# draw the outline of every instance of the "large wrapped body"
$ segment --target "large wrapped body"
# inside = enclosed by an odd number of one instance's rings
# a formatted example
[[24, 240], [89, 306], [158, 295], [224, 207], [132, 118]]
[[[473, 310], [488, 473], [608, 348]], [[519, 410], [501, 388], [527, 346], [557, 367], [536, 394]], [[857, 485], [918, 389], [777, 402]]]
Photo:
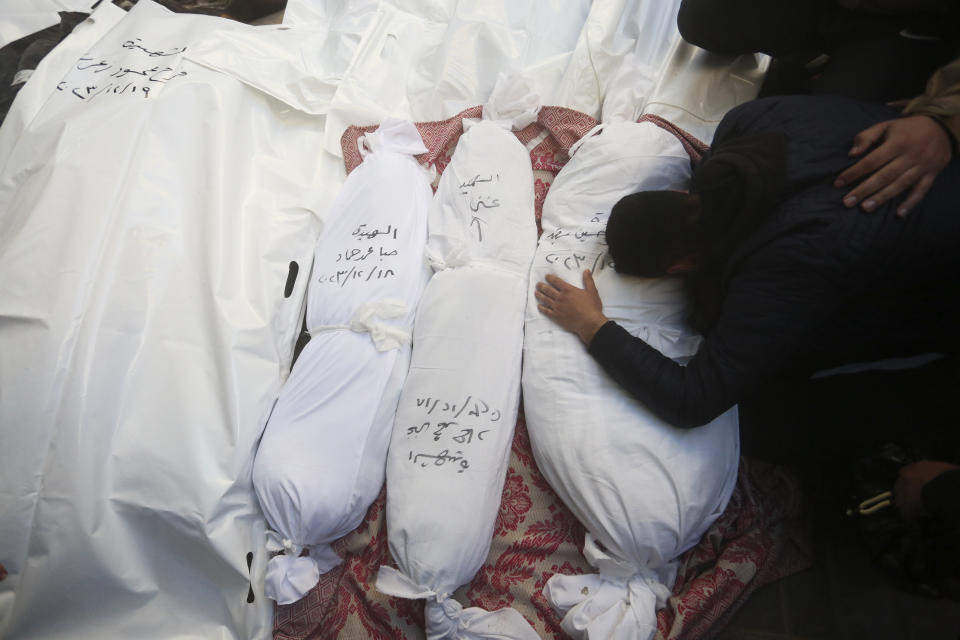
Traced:
[[535, 459], [547, 480], [588, 531], [584, 554], [599, 573], [580, 576], [553, 576], [544, 590], [555, 607], [565, 614], [563, 628], [575, 637], [647, 640], [656, 631], [656, 609], [664, 605], [676, 576], [676, 557], [694, 544], [723, 510], [735, 483], [739, 456], [737, 411], [735, 407], [703, 427], [681, 431], [657, 418], [610, 379], [576, 337], [540, 313], [534, 301], [534, 286], [550, 272], [580, 287], [583, 269], [592, 269], [606, 315], [671, 358], [684, 362], [696, 352], [700, 338], [685, 326], [682, 284], [678, 278], [648, 279], [620, 276], [612, 269], [604, 234], [609, 210], [623, 196], [640, 190], [685, 189], [690, 175], [690, 158], [674, 135], [650, 122], [607, 125], [599, 135], [586, 138], [556, 179], [546, 199], [542, 219], [543, 230], [531, 273], [525, 328], [523, 385], [525, 413]]

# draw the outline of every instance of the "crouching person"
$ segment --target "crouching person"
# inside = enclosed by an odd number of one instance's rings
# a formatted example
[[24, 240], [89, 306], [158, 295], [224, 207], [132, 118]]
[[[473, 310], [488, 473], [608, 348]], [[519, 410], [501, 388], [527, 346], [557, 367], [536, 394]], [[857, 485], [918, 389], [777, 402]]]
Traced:
[[541, 312], [578, 335], [608, 374], [655, 413], [676, 426], [689, 428], [704, 424], [773, 380], [803, 380], [822, 369], [931, 352], [956, 353], [960, 323], [960, 164], [954, 157], [939, 175], [924, 199], [908, 217], [896, 216], [897, 198], [868, 213], [844, 208], [834, 178], [855, 161], [848, 155], [851, 140], [863, 129], [894, 116], [892, 108], [842, 98], [791, 96], [749, 102], [727, 113], [716, 132], [713, 148], [694, 171], [690, 192], [645, 192], [627, 196], [613, 208], [605, 234], [616, 271], [642, 277], [683, 276], [689, 294], [691, 324], [705, 335], [699, 350], [686, 367], [674, 362], [605, 317], [590, 273], [585, 271], [583, 290], [550, 276], [536, 288]]

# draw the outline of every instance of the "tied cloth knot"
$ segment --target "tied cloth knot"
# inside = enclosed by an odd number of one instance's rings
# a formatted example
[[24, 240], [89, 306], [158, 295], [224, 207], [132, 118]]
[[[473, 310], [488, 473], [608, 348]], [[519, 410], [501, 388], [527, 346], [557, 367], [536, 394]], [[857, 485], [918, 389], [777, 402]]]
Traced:
[[427, 637], [432, 640], [540, 640], [539, 636], [519, 612], [509, 607], [492, 612], [476, 607], [465, 608], [445, 591], [440, 592], [419, 584], [401, 571], [388, 566], [380, 566], [375, 587], [384, 594], [409, 599], [426, 599], [425, 614], [425, 626]]
[[466, 626], [461, 617], [464, 608], [459, 602], [439, 593], [434, 601], [427, 600], [425, 607], [425, 627], [431, 631], [431, 637], [448, 638], [456, 638], [458, 630]]
[[425, 614], [426, 629], [430, 638], [454, 638], [462, 625], [461, 615], [463, 610], [459, 602], [450, 598], [450, 594], [438, 592], [428, 587], [419, 584], [403, 572], [391, 567], [383, 565], [379, 568], [376, 587], [380, 592], [393, 596], [410, 599], [426, 599]]
[[656, 597], [656, 609], [664, 608], [671, 594], [671, 590], [661, 582], [657, 572], [646, 566], [638, 566], [629, 561], [617, 558], [602, 550], [591, 535], [587, 533], [585, 537], [585, 542], [583, 554], [590, 565], [596, 568], [603, 577], [625, 583], [628, 591], [628, 597], [630, 601], [638, 589], [646, 588]]
[[361, 136], [357, 141], [358, 150], [363, 159], [369, 154], [384, 150], [411, 156], [425, 154], [430, 150], [425, 146], [417, 128], [412, 122], [394, 117], [386, 117], [375, 131]]
[[341, 560], [329, 545], [320, 545], [310, 548], [310, 555], [304, 557], [300, 555], [306, 547], [296, 543], [274, 531], [267, 531], [266, 549], [272, 553], [279, 553], [268, 561], [264, 584], [264, 592], [267, 597], [274, 600], [279, 604], [290, 604], [301, 599], [318, 583], [320, 575], [340, 564]]
[[584, 547], [584, 555], [590, 564], [599, 570], [600, 574], [566, 575], [553, 575], [543, 590], [547, 599], [563, 617], [560, 627], [573, 638], [629, 638], [637, 640], [648, 640], [654, 637], [656, 630], [656, 610], [665, 606], [671, 594], [664, 582], [672, 582], [676, 569], [676, 563], [665, 565], [662, 571], [669, 579], [665, 580], [652, 568], [640, 567], [633, 563], [613, 556], [602, 550], [588, 533]]
[[434, 272], [439, 272], [445, 270], [464, 266], [468, 264], [470, 260], [469, 250], [463, 242], [458, 242], [444, 255], [428, 246], [425, 250], [425, 260]]
[[271, 530], [267, 532], [266, 548], [270, 553], [282, 553], [293, 556], [299, 556], [304, 547], [295, 543], [288, 538], [284, 538], [277, 532]]
[[348, 324], [334, 325], [327, 325], [308, 329], [308, 333], [312, 336], [327, 332], [348, 330], [359, 333], [368, 332], [378, 352], [392, 349], [398, 349], [409, 343], [411, 339], [410, 332], [381, 321], [404, 316], [409, 312], [408, 307], [402, 301], [390, 299], [376, 301], [370, 301], [360, 305], [354, 312]]
[[532, 79], [517, 73], [506, 74], [501, 72], [498, 76], [488, 102], [483, 106], [482, 115], [484, 120], [495, 122], [506, 128], [518, 131], [537, 121], [538, 114], [541, 108], [540, 97]]

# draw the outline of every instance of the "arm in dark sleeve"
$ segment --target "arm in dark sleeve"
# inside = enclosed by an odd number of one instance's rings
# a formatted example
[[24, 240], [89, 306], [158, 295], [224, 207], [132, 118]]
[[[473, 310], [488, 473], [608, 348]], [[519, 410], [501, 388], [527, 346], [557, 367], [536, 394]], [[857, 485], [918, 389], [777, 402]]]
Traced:
[[789, 252], [773, 249], [777, 259], [771, 265], [761, 261], [733, 282], [725, 299], [718, 323], [688, 364], [683, 367], [611, 321], [600, 328], [587, 349], [610, 376], [660, 418], [677, 427], [690, 428], [707, 423], [734, 405], [766, 379], [780, 373], [791, 357], [821, 333], [830, 315], [835, 311], [839, 295], [832, 279], [820, 277], [803, 262], [792, 262]]
[[909, 103], [903, 110], [904, 115], [922, 114], [930, 116], [943, 126], [952, 136], [953, 149], [955, 153], [960, 139], [960, 57], [936, 71], [928, 82], [926, 92]]
[[706, 424], [738, 401], [726, 391], [723, 376], [710, 376], [710, 380], [702, 378], [700, 367], [684, 367], [632, 335], [614, 321], [608, 321], [595, 335], [588, 348], [589, 352], [615, 381], [639, 400], [660, 418], [677, 427], [690, 428]]

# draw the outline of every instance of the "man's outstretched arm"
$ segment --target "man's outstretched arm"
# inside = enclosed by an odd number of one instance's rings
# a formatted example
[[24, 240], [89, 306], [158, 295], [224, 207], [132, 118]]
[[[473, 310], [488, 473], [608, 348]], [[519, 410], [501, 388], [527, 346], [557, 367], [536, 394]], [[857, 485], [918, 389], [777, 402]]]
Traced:
[[690, 428], [707, 423], [741, 400], [744, 396], [781, 370], [797, 351], [805, 349], [833, 312], [839, 296], [833, 280], [823, 279], [787, 259], [773, 264], [765, 262], [741, 277], [728, 293], [720, 320], [686, 367], [678, 364], [603, 315], [601, 302], [589, 270], [584, 273], [584, 289], [579, 288], [551, 275], [537, 286], [536, 294], [539, 310], [564, 328], [577, 334], [590, 353], [613, 379], [660, 418], [677, 427]]

